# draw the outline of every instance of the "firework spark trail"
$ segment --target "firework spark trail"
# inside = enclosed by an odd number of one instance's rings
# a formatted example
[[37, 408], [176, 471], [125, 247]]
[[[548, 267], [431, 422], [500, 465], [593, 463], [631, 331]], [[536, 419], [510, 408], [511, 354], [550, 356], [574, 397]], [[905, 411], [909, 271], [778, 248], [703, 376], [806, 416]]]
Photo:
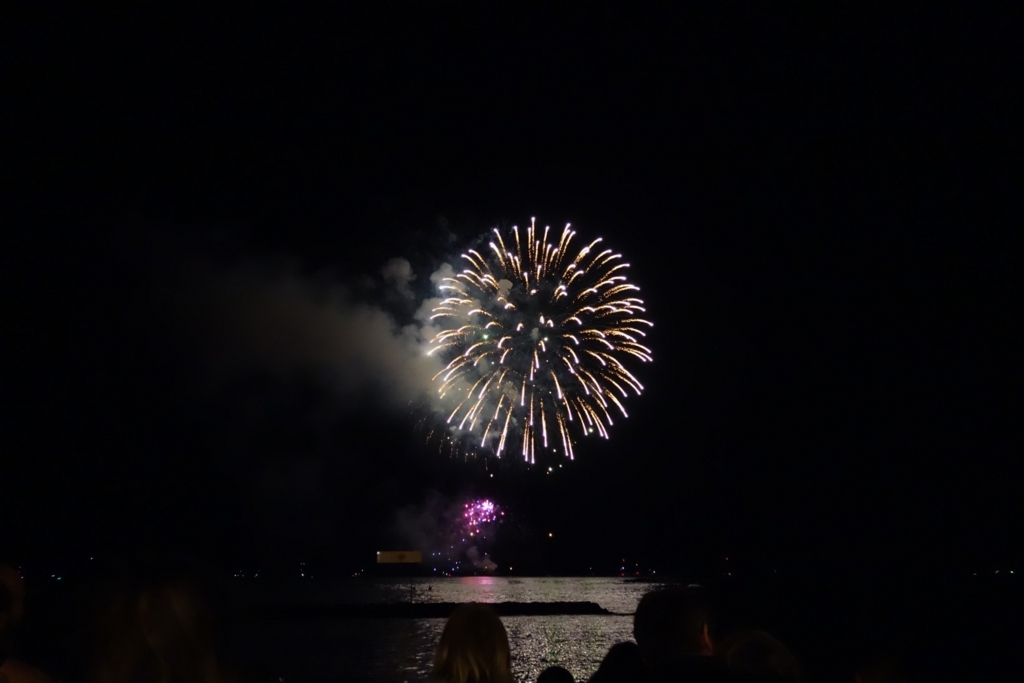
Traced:
[[639, 396], [644, 387], [623, 363], [631, 358], [651, 362], [653, 352], [641, 343], [652, 323], [644, 318], [644, 302], [633, 294], [640, 289], [628, 282], [625, 273], [629, 267], [615, 251], [604, 248], [600, 237], [570, 255], [570, 248], [576, 233], [568, 223], [555, 243], [549, 242], [550, 228], [545, 226], [542, 236], [533, 219], [523, 234], [513, 225], [509, 242], [496, 227], [486, 249], [469, 249], [461, 256], [469, 267], [441, 280], [439, 289], [444, 297], [432, 311], [431, 320], [444, 327], [433, 339], [430, 353], [441, 353], [448, 365], [434, 377], [440, 398], [448, 397], [455, 406], [448, 419], [449, 436], [455, 440], [475, 435], [474, 442], [487, 448], [488, 438], [496, 439], [495, 454], [501, 456], [511, 431], [523, 435], [522, 457], [534, 463], [537, 435], [548, 450], [548, 422], [558, 429], [551, 450], [560, 442], [565, 456], [574, 459], [573, 435], [597, 433], [605, 439], [613, 422], [612, 410], [628, 416], [623, 402], [630, 390]]

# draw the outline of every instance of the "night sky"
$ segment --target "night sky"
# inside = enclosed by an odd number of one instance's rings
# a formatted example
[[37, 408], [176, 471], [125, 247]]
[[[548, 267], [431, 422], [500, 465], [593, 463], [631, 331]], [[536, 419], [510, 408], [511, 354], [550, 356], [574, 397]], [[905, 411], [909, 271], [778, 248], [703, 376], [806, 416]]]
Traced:
[[[220, 14], [160, 3], [130, 13], [98, 12], [47, 2], [12, 24], [6, 57], [3, 249], [5, 355], [0, 550], [25, 561], [68, 562], [96, 553], [179, 552], [227, 564], [304, 556], [351, 569], [393, 544], [397, 512], [436, 496], [490, 495], [514, 515], [521, 537], [502, 560], [532, 546], [534, 571], [576, 571], [628, 557], [666, 571], [728, 555], [760, 570], [779, 566], [992, 568], [1021, 557], [1021, 290], [1014, 283], [1022, 224], [1019, 120], [1007, 104], [1020, 79], [1009, 64], [1012, 20], [942, 11], [896, 16], [616, 8], [611, 2], [570, 10], [538, 4], [380, 3], [359, 11]], [[606, 442], [586, 439], [561, 469], [449, 459], [426, 445], [414, 410], [349, 362], [296, 363], [331, 339], [314, 323], [261, 309], [261, 287], [290, 282], [314, 300], [335, 291], [404, 325], [430, 291], [429, 273], [498, 223], [527, 223], [532, 215], [556, 228], [567, 222], [626, 253], [649, 308], [655, 361], [639, 372], [647, 388]], [[395, 294], [380, 273], [395, 256], [411, 262], [413, 302]]]

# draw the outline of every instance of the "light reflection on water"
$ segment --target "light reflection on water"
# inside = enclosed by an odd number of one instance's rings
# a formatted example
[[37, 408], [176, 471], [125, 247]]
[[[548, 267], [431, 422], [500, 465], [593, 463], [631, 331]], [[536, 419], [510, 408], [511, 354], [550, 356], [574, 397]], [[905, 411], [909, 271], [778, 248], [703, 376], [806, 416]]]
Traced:
[[[655, 586], [607, 578], [547, 578], [463, 577], [437, 580], [421, 579], [350, 581], [302, 587], [301, 600], [317, 599], [318, 603], [365, 602], [497, 602], [508, 601], [531, 602], [593, 601], [620, 615], [612, 616], [576, 615], [503, 617], [513, 653], [513, 668], [519, 682], [533, 681], [546, 666], [559, 665], [571, 671], [578, 680], [585, 680], [596, 668], [611, 645], [632, 638], [632, 616], [640, 597]], [[444, 626], [445, 619], [338, 619], [334, 620], [269, 620], [250, 624], [248, 644], [255, 659], [293, 683], [313, 683], [354, 680], [375, 683], [400, 683], [425, 680], [430, 672], [435, 647]]]
[[310, 581], [295, 585], [281, 600], [323, 603], [430, 602], [506, 602], [555, 602], [592, 601], [617, 614], [631, 614], [642, 595], [653, 587], [650, 583], [628, 582], [620, 578], [596, 577], [551, 577], [521, 578], [479, 576], [475, 577], [387, 579], [360, 579], [326, 582]]
[[[316, 622], [270, 621], [252, 625], [250, 644], [257, 647], [256, 660], [269, 670], [291, 682], [364, 681], [375, 683], [399, 683], [426, 680], [430, 672], [435, 647], [445, 623], [444, 619], [342, 619]], [[623, 616], [524, 616], [503, 618], [513, 653], [513, 668], [518, 681], [535, 681], [538, 674], [549, 665], [560, 665], [571, 671], [578, 680], [586, 680], [613, 644], [632, 638], [632, 618]]]

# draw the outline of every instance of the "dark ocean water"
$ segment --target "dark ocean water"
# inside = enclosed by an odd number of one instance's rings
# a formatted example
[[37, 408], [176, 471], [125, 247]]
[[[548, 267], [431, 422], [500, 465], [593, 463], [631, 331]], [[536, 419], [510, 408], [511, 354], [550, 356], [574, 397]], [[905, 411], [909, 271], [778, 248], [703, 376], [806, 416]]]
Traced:
[[[460, 578], [345, 581], [304, 584], [276, 597], [280, 602], [351, 603], [386, 602], [546, 602], [591, 601], [617, 614], [613, 616], [537, 616], [503, 617], [513, 653], [513, 667], [518, 681], [532, 681], [546, 666], [559, 665], [569, 669], [578, 679], [590, 676], [612, 644], [632, 638], [632, 613], [643, 594], [652, 588], [652, 584], [628, 582], [618, 578], [536, 578], [464, 577]], [[425, 680], [430, 671], [434, 649], [444, 626], [444, 619], [341, 619], [267, 619], [250, 622], [238, 655], [268, 671], [278, 672], [290, 682], [319, 683], [360, 680], [370, 683], [396, 683]]]

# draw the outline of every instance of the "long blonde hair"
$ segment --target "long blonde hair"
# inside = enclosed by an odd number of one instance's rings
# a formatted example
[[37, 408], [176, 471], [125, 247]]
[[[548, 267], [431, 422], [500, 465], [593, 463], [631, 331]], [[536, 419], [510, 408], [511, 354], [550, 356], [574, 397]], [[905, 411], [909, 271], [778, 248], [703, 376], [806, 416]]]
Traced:
[[211, 616], [190, 586], [182, 581], [166, 581], [122, 593], [110, 605], [101, 628], [101, 638], [97, 661], [92, 678], [93, 683], [221, 683], [222, 678], [214, 648], [210, 624]]
[[433, 674], [433, 678], [452, 683], [512, 683], [511, 656], [507, 633], [499, 617], [491, 608], [479, 603], [467, 603], [456, 608], [447, 621], [436, 651]]

